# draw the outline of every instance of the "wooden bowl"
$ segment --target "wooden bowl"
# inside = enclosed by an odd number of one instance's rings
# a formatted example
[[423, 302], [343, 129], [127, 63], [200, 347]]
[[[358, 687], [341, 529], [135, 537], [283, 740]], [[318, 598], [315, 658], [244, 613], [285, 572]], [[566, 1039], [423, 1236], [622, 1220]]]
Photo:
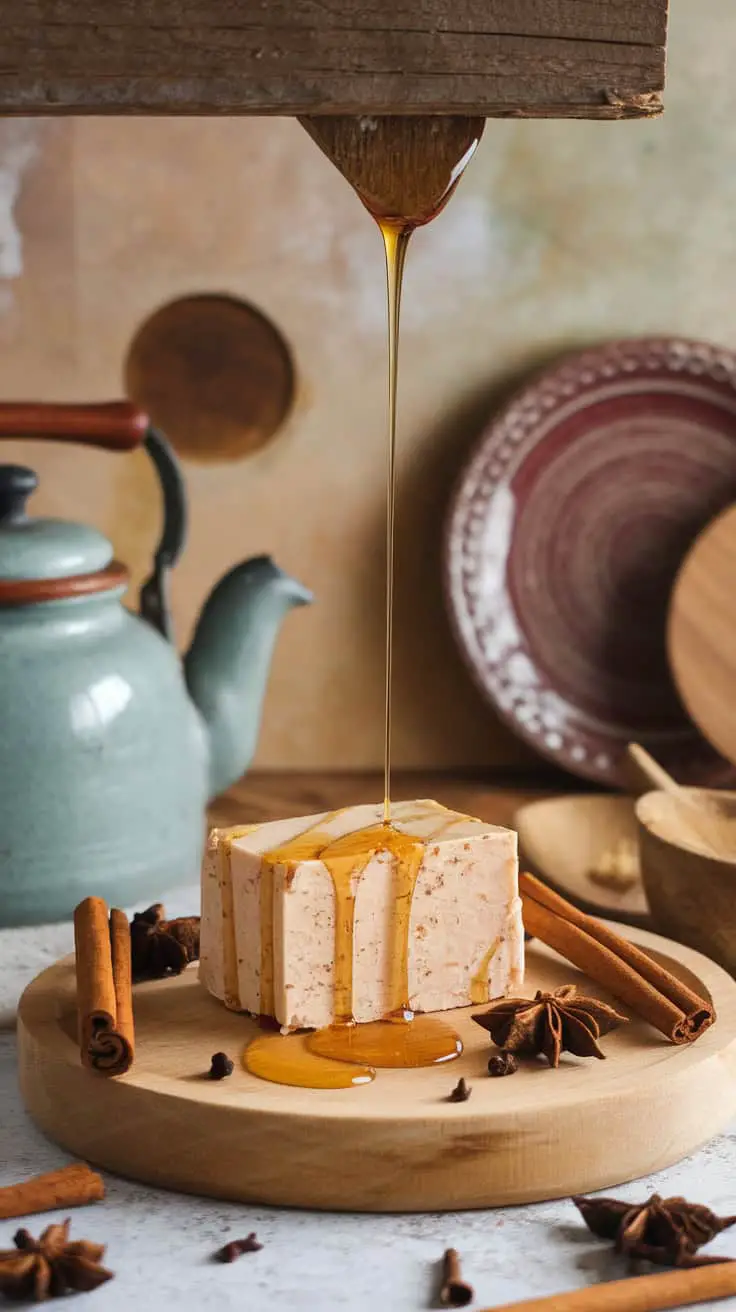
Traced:
[[642, 883], [639, 879], [629, 889], [621, 890], [596, 882], [591, 876], [604, 853], [613, 849], [622, 838], [633, 846], [637, 839], [637, 824], [633, 799], [625, 796], [592, 794], [554, 797], [525, 805], [516, 812], [513, 825], [517, 828], [523, 863], [582, 910], [598, 916], [641, 927], [651, 927], [651, 922]]
[[655, 927], [658, 931], [709, 956], [736, 977], [736, 792], [723, 792], [705, 789], [687, 789], [682, 791], [699, 800], [712, 815], [720, 846], [726, 849], [733, 843], [734, 859], [712, 857], [698, 847], [683, 817], [689, 806], [674, 794], [661, 791], [650, 792], [639, 798], [635, 805], [643, 882]]

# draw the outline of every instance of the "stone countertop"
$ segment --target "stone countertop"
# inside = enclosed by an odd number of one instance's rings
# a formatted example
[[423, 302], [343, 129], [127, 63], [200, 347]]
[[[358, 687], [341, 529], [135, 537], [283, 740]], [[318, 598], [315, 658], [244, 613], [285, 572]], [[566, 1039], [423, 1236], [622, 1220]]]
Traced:
[[[569, 1201], [474, 1213], [384, 1216], [314, 1213], [239, 1205], [177, 1195], [107, 1176], [106, 1202], [72, 1213], [73, 1234], [108, 1243], [107, 1262], [117, 1277], [90, 1303], [111, 1312], [127, 1312], [134, 1306], [181, 1312], [248, 1308], [265, 1312], [331, 1312], [344, 1307], [354, 1312], [415, 1312], [436, 1305], [437, 1262], [447, 1245], [460, 1250], [465, 1276], [475, 1287], [477, 1308], [622, 1277], [627, 1265], [587, 1233]], [[69, 1158], [40, 1134], [25, 1115], [18, 1091], [12, 1013], [21, 989], [34, 975], [71, 949], [71, 925], [0, 931], [0, 1174], [0, 1186], [64, 1164]], [[736, 1125], [691, 1158], [668, 1170], [616, 1190], [616, 1195], [636, 1201], [656, 1190], [663, 1195], [681, 1194], [723, 1213], [736, 1212]], [[214, 1265], [209, 1257], [223, 1242], [255, 1230], [264, 1249], [227, 1266]], [[168, 912], [173, 915], [190, 913], [199, 900], [194, 887], [166, 897]], [[736, 1258], [736, 1227], [712, 1243], [713, 1250]], [[0, 1223], [0, 1248], [10, 1246], [17, 1222]], [[23, 1221], [34, 1231], [63, 1215]], [[79, 1294], [68, 1301], [75, 1306], [88, 1296]]]

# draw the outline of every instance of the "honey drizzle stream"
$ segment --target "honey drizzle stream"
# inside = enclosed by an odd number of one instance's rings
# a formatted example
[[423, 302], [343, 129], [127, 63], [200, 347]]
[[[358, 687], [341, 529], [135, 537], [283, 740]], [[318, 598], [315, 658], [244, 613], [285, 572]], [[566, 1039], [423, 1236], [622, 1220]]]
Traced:
[[273, 1015], [275, 1008], [274, 962], [273, 953], [274, 921], [274, 873], [273, 866], [261, 860], [259, 896], [260, 928], [260, 946], [259, 1008], [261, 1016], [268, 1017]]
[[[442, 828], [420, 839], [391, 826], [391, 769], [398, 352], [402, 278], [411, 231], [433, 220], [447, 202], [481, 138], [483, 119], [458, 117], [371, 120], [329, 117], [301, 119], [304, 127], [352, 186], [380, 229], [384, 244], [387, 284], [389, 379], [387, 478], [384, 773], [383, 823], [333, 839], [324, 830], [332, 817], [324, 817], [319, 827], [264, 855], [261, 874], [262, 998], [273, 1006], [273, 867], [305, 860], [322, 860], [332, 879], [335, 903], [334, 1024], [300, 1041], [299, 1054], [293, 1042], [288, 1057], [278, 1045], [291, 1041], [274, 1035], [255, 1042], [244, 1054], [246, 1066], [261, 1077], [316, 1087], [341, 1087], [373, 1077], [371, 1069], [346, 1064], [356, 1058], [378, 1065], [414, 1066], [452, 1059], [462, 1048], [449, 1025], [431, 1016], [409, 1022], [409, 942], [412, 900], [425, 844], [440, 836]], [[356, 1026], [353, 1015], [353, 968], [355, 901], [359, 882], [372, 857], [381, 850], [390, 853], [394, 864], [394, 880], [387, 1020]], [[336, 1073], [308, 1064], [317, 1057], [335, 1057], [346, 1066], [341, 1082]]]
[[237, 953], [234, 898], [232, 874], [232, 845], [238, 839], [246, 836], [257, 827], [253, 825], [245, 825], [222, 831], [214, 831], [212, 838], [216, 838], [218, 845], [218, 874], [220, 885], [222, 940], [223, 944], [223, 988], [226, 1005], [238, 1010], [241, 1005]]
[[330, 839], [325, 827], [340, 815], [340, 810], [324, 814], [318, 825], [296, 835], [281, 849], [265, 853], [261, 859], [260, 882], [260, 1011], [262, 1016], [269, 1017], [275, 1013], [275, 990], [273, 948], [274, 926], [274, 867], [279, 864], [297, 863], [302, 860], [313, 859], [313, 852], [328, 844]]
[[395, 913], [393, 921], [394, 941], [399, 950], [392, 955], [393, 978], [390, 987], [387, 1012], [406, 1009], [408, 1002], [408, 935], [411, 898], [421, 862], [423, 841], [380, 823], [336, 837], [326, 832], [326, 825], [341, 813], [337, 812], [320, 822], [318, 826], [299, 835], [263, 856], [262, 866], [293, 865], [301, 861], [320, 860], [326, 868], [332, 881], [335, 902], [334, 995], [333, 1010], [336, 1024], [350, 1024], [353, 1020], [353, 965], [355, 901], [360, 878], [374, 855], [380, 851], [388, 851], [395, 858], [395, 876], [397, 887], [394, 896]]
[[390, 824], [393, 659], [396, 415], [401, 288], [408, 241], [413, 231], [436, 218], [452, 195], [483, 134], [485, 119], [475, 116], [382, 116], [378, 118], [327, 115], [322, 117], [300, 117], [301, 124], [351, 186], [380, 229], [384, 245], [387, 279], [389, 404], [387, 470], [385, 688], [384, 757], [384, 824]]
[[[321, 861], [331, 877], [335, 900], [334, 1000], [333, 1009], [336, 1023], [345, 1024], [353, 1022], [353, 968], [355, 903], [359, 881], [371, 860], [378, 852], [387, 852], [393, 859], [393, 908], [390, 956], [391, 968], [386, 1010], [389, 1017], [409, 1010], [409, 936], [412, 900], [425, 846], [443, 837], [455, 825], [468, 819], [457, 815], [436, 803], [425, 803], [420, 812], [403, 817], [405, 825], [427, 817], [427, 811], [439, 812], [443, 818], [423, 837], [380, 822], [337, 836], [331, 835], [327, 827], [346, 812], [339, 810], [322, 817], [316, 825], [296, 835], [262, 857], [261, 886], [272, 888], [272, 878], [263, 878], [263, 867], [294, 866], [303, 861]], [[270, 919], [261, 921], [261, 932], [274, 921], [271, 913]]]
[[491, 944], [482, 958], [471, 979], [470, 986], [470, 996], [472, 1005], [480, 1005], [489, 1000], [489, 991], [488, 974], [491, 962], [497, 951], [501, 941], [497, 938]]
[[385, 220], [378, 220], [384, 244], [387, 282], [389, 383], [387, 474], [386, 554], [385, 690], [384, 759], [384, 825], [391, 824], [391, 744], [392, 722], [393, 646], [395, 525], [396, 478], [395, 471], [398, 364], [398, 357], [401, 293], [405, 260], [412, 228]]
[[[440, 813], [439, 822], [422, 837], [379, 822], [339, 836], [330, 835], [328, 826], [344, 812], [336, 811], [319, 819], [318, 823], [264, 854], [261, 863], [261, 935], [273, 930], [273, 913], [265, 914], [265, 900], [273, 896], [273, 874], [275, 866], [294, 867], [301, 861], [320, 860], [330, 874], [335, 900], [333, 1007], [333, 1024], [310, 1035], [262, 1035], [245, 1049], [243, 1060], [249, 1073], [280, 1083], [319, 1088], [343, 1088], [371, 1081], [374, 1066], [406, 1067], [430, 1065], [455, 1058], [463, 1048], [452, 1026], [433, 1016], [412, 1018], [409, 1008], [409, 951], [412, 899], [425, 847], [446, 835], [453, 826], [466, 820], [436, 803], [426, 804], [401, 818], [405, 825], [426, 818], [428, 811]], [[392, 916], [389, 977], [385, 1020], [356, 1025], [353, 1015], [353, 974], [355, 902], [359, 883], [372, 858], [379, 852], [389, 853], [393, 863]], [[261, 939], [262, 980], [273, 979], [273, 966], [263, 964], [273, 949], [272, 937], [268, 943]]]
[[[443, 834], [454, 822], [452, 818], [443, 822], [423, 838], [400, 830], [384, 823], [349, 834], [322, 853], [320, 858], [332, 875], [336, 896], [336, 914], [345, 897], [345, 870], [339, 872], [337, 850], [344, 851], [349, 861], [358, 858], [347, 871], [348, 878], [355, 881], [352, 885], [351, 911], [353, 915], [358, 881], [372, 858], [377, 852], [388, 852], [393, 860], [392, 912], [389, 957], [389, 979], [384, 1020], [356, 1025], [352, 1015], [352, 970], [354, 939], [349, 943], [349, 965], [341, 954], [336, 932], [334, 1023], [308, 1037], [306, 1043], [310, 1052], [338, 1060], [367, 1063], [373, 1066], [404, 1067], [429, 1065], [452, 1059], [462, 1051], [462, 1046], [454, 1030], [445, 1022], [430, 1016], [414, 1018], [410, 1009], [409, 976], [409, 950], [412, 901], [425, 847]], [[348, 968], [350, 983], [350, 1012], [341, 1008], [340, 1001], [347, 998]], [[342, 893], [338, 892], [339, 882], [343, 883]]]

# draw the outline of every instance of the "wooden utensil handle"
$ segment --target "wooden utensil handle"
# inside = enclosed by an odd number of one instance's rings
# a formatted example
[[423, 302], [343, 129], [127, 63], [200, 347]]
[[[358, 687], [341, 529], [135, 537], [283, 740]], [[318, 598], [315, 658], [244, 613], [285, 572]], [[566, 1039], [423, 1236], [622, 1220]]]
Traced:
[[637, 791], [661, 790], [667, 792], [680, 794], [680, 784], [642, 747], [638, 743], [630, 742], [627, 750], [630, 776], [637, 786]]
[[125, 401], [77, 404], [71, 403], [0, 402], [0, 438], [27, 438], [85, 444], [113, 451], [131, 451], [141, 444], [149, 426], [148, 416], [132, 403]]

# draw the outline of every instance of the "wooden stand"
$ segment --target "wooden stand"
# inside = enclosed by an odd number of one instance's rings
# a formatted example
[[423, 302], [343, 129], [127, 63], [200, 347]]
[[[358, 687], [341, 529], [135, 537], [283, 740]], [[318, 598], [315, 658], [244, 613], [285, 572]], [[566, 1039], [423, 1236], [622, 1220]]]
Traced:
[[[628, 930], [629, 936], [714, 1000], [719, 1022], [690, 1048], [674, 1048], [641, 1022], [633, 1022], [605, 1038], [606, 1062], [565, 1057], [558, 1072], [537, 1061], [524, 1064], [515, 1076], [492, 1080], [487, 1074], [488, 1036], [470, 1020], [473, 1008], [451, 1014], [466, 1047], [460, 1060], [427, 1070], [379, 1071], [373, 1084], [352, 1090], [311, 1091], [270, 1084], [246, 1074], [238, 1058], [256, 1026], [211, 999], [199, 985], [195, 967], [180, 977], [138, 986], [135, 993], [137, 1057], [129, 1074], [119, 1079], [104, 1079], [82, 1068], [76, 1038], [74, 963], [68, 958], [41, 974], [21, 998], [18, 1025], [20, 1080], [25, 1104], [40, 1128], [74, 1154], [120, 1174], [168, 1188], [242, 1201], [356, 1211], [429, 1211], [523, 1203], [613, 1186], [671, 1165], [719, 1132], [736, 1112], [736, 983], [707, 958], [642, 930]], [[535, 943], [529, 945], [526, 993], [574, 981], [589, 992], [599, 992], [552, 952]], [[234, 1076], [216, 1084], [205, 1078], [213, 1052], [223, 1050], [237, 1061]], [[445, 1100], [461, 1074], [473, 1086], [471, 1100], [456, 1105]]]
[[664, 82], [668, 0], [411, 0], [342, 0], [326, 5], [314, 0], [139, 0], [79, 0], [76, 5], [50, 0], [42, 6], [0, 0], [3, 56], [0, 71], [0, 114], [433, 114], [442, 113], [529, 117], [637, 118], [659, 113]]

